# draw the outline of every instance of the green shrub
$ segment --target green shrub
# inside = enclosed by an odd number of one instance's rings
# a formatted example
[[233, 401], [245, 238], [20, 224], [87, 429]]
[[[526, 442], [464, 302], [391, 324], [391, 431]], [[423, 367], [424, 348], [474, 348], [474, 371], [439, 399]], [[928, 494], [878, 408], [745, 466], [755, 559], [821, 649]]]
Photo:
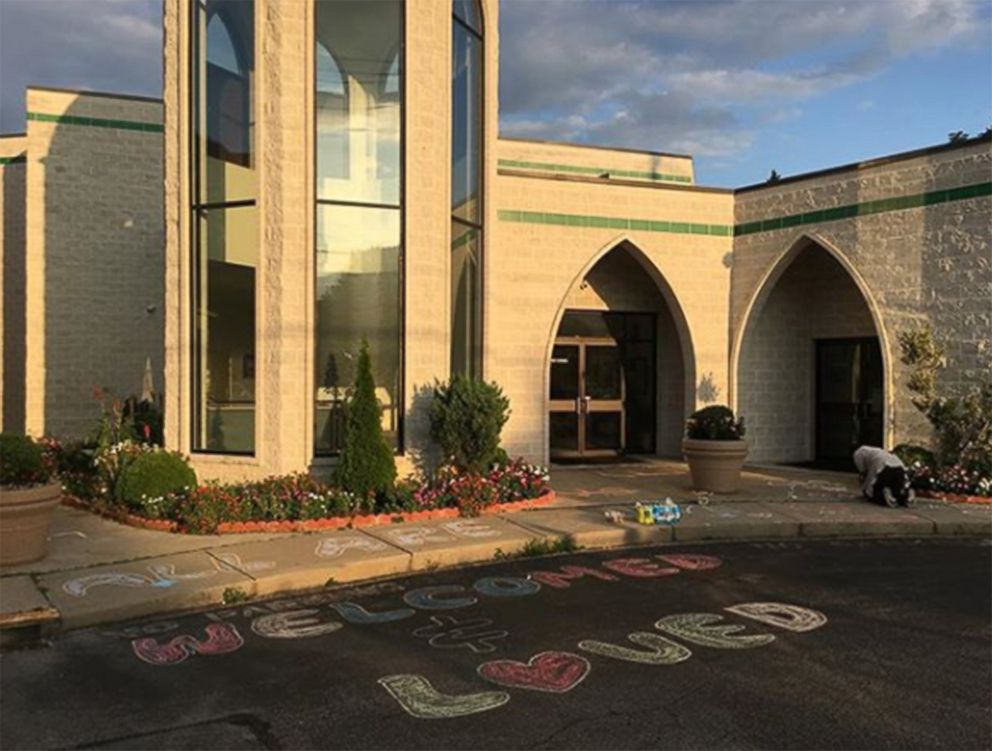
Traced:
[[735, 418], [733, 411], [728, 407], [720, 405], [712, 405], [696, 411], [690, 416], [686, 426], [687, 438], [701, 440], [740, 440], [745, 434], [744, 418]]
[[95, 461], [96, 447], [86, 442], [75, 440], [63, 443], [52, 437], [45, 437], [40, 441], [48, 468], [57, 477], [67, 495], [82, 499], [92, 499], [102, 494], [103, 486], [101, 475]]
[[486, 471], [496, 458], [504, 457], [499, 448], [501, 431], [510, 416], [510, 404], [498, 385], [456, 373], [447, 384], [436, 384], [429, 411], [431, 434], [442, 450], [446, 462], [463, 471], [482, 473]]
[[135, 440], [158, 446], [164, 445], [164, 436], [163, 432], [164, 422], [163, 412], [156, 403], [146, 400], [140, 400], [136, 397], [130, 397], [124, 402], [123, 414], [124, 420], [130, 422], [130, 429]]
[[196, 475], [182, 456], [171, 452], [157, 451], [138, 455], [125, 466], [117, 482], [115, 493], [116, 499], [133, 508], [143, 508], [148, 501], [195, 488], [197, 484]]
[[42, 447], [29, 437], [5, 433], [0, 435], [0, 486], [15, 487], [41, 484], [48, 481], [50, 474], [44, 463]]
[[912, 403], [928, 419], [932, 428], [937, 458], [942, 465], [961, 465], [984, 474], [992, 473], [992, 384], [986, 380], [955, 388], [953, 392], [939, 388], [939, 373], [946, 366], [945, 347], [928, 324], [918, 328], [901, 332], [898, 337], [902, 363], [909, 367], [908, 389], [912, 395]]
[[893, 449], [893, 453], [908, 467], [912, 467], [914, 463], [919, 462], [920, 465], [928, 467], [937, 467], [937, 462], [934, 453], [925, 447], [913, 444], [904, 443], [898, 445]]
[[346, 412], [346, 427], [344, 445], [334, 476], [337, 483], [345, 490], [355, 494], [383, 496], [392, 488], [396, 478], [396, 468], [392, 449], [386, 441], [381, 428], [381, 407], [375, 394], [375, 387], [367, 341], [363, 341], [357, 365], [356, 379]]

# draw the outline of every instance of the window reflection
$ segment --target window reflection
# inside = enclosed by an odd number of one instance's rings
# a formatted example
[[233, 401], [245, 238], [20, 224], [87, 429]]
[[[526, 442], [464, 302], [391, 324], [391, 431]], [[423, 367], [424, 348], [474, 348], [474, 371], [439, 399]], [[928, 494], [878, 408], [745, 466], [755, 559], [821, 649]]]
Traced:
[[452, 344], [451, 356], [453, 371], [478, 375], [477, 365], [481, 360], [481, 290], [480, 231], [474, 228], [453, 220], [451, 256]]
[[400, 368], [400, 214], [398, 210], [338, 205], [319, 205], [317, 211], [316, 287], [317, 309], [316, 376], [317, 380], [315, 433], [317, 452], [328, 453], [339, 451], [343, 442], [344, 419], [343, 408], [347, 390], [355, 381], [357, 356], [362, 339], [368, 339], [377, 396], [383, 408], [383, 431], [396, 445], [400, 404], [399, 378]]
[[193, 299], [192, 354], [193, 427], [191, 439], [193, 450], [230, 453], [254, 452], [255, 394], [255, 297], [258, 254], [258, 226], [253, 148], [254, 7], [252, 0], [199, 0], [193, 8], [192, 66], [194, 75], [192, 95], [192, 144], [193, 160], [191, 280]]
[[451, 183], [452, 209], [451, 254], [451, 372], [482, 376], [483, 260], [482, 159], [483, 123], [482, 108], [483, 97], [482, 14], [478, 0], [453, 0], [452, 64]]
[[208, 0], [197, 5], [195, 69], [197, 78], [194, 112], [194, 136], [197, 162], [199, 166], [197, 201], [201, 203], [213, 203], [254, 198], [256, 189], [252, 150], [252, 94], [254, 33], [253, 28], [253, 2], [236, 0]]
[[318, 0], [316, 8], [317, 72], [317, 199], [397, 205], [400, 193], [400, 57], [401, 3], [395, 0]]

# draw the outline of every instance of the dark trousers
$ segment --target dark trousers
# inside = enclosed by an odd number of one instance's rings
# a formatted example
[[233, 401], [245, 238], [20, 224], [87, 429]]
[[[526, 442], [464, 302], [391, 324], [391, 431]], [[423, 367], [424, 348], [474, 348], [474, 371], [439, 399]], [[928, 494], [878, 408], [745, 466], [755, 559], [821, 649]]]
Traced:
[[877, 503], [884, 505], [883, 488], [888, 487], [896, 499], [900, 501], [904, 501], [907, 494], [907, 477], [904, 469], [900, 467], [885, 467], [878, 475], [874, 484], [873, 491], [873, 500]]

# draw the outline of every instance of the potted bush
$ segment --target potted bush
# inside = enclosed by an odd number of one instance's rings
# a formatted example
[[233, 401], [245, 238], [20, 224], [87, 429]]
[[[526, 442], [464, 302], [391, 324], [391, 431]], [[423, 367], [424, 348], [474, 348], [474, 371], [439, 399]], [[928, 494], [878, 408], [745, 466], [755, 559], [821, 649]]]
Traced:
[[61, 501], [61, 485], [57, 482], [52, 482], [44, 461], [41, 446], [29, 437], [9, 434], [0, 434], [0, 519], [0, 565], [11, 565], [39, 560], [46, 555], [48, 535], [52, 514]]
[[687, 421], [686, 436], [683, 441], [683, 452], [688, 463], [694, 489], [719, 493], [733, 493], [739, 488], [741, 471], [748, 452], [747, 444], [743, 439], [745, 430], [743, 418], [735, 418], [733, 411], [725, 406], [710, 406], [694, 412]]

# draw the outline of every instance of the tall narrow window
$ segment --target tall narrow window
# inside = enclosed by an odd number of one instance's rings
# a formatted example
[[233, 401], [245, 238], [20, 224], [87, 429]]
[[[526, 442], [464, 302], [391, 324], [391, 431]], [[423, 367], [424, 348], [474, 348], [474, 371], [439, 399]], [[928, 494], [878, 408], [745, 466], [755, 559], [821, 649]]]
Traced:
[[478, 376], [482, 375], [482, 323], [483, 247], [482, 165], [483, 117], [483, 33], [481, 6], [477, 0], [453, 0], [452, 109], [452, 158], [451, 297], [451, 372]]
[[403, 0], [317, 0], [315, 13], [316, 73], [316, 231], [315, 454], [332, 456], [341, 450], [343, 438], [343, 408], [346, 390], [354, 381], [358, 350], [365, 339], [369, 344], [377, 395], [383, 407], [383, 430], [397, 448], [401, 410], [401, 290], [402, 162], [401, 141]]
[[255, 296], [258, 249], [257, 187], [253, 141], [254, 5], [253, 0], [196, 0], [192, 13], [192, 185], [191, 194], [193, 323], [192, 328], [192, 447], [194, 451], [252, 454], [255, 448]]

